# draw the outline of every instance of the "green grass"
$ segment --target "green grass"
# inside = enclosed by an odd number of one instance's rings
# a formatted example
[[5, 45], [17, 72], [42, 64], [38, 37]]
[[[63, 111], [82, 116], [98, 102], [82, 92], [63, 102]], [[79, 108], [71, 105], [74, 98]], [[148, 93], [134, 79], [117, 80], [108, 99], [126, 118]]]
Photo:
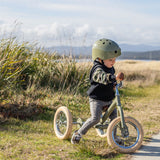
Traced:
[[[62, 95], [62, 97], [59, 97], [59, 94], [53, 94], [52, 100], [57, 99], [61, 99], [61, 101], [53, 103], [58, 106], [50, 106], [50, 108], [44, 108], [44, 112], [38, 115], [25, 120], [21, 120], [13, 118], [5, 119], [1, 119], [1, 123], [0, 142], [1, 140], [0, 149], [0, 157], [3, 157], [3, 159], [63, 159], [102, 159], [106, 157], [113, 157], [118, 156], [118, 153], [114, 153], [116, 152], [110, 148], [109, 149], [107, 144], [106, 139], [102, 139], [96, 136], [95, 129], [91, 129], [87, 135], [84, 139], [81, 144], [77, 146], [73, 146], [70, 142], [70, 140], [59, 140], [55, 135], [53, 129], [53, 120], [55, 109], [59, 106], [64, 105], [68, 105], [71, 111], [72, 111], [73, 117], [83, 117], [85, 120], [89, 115], [89, 106], [85, 103], [89, 100], [87, 97], [79, 95], [80, 96], [68, 95]], [[102, 155], [101, 150], [105, 150]], [[106, 150], [103, 148], [106, 147]]]
[[71, 145], [70, 141], [64, 141], [57, 139], [57, 138], [53, 132], [52, 123], [52, 121], [40, 120], [40, 115], [34, 122], [29, 120], [25, 121], [21, 121], [14, 119], [10, 119], [5, 122], [1, 123], [1, 131], [0, 135], [1, 139], [1, 143], [0, 146], [1, 150], [0, 156], [4, 159], [53, 159], [69, 159], [71, 158], [76, 159], [75, 156], [79, 159], [83, 158], [86, 159], [92, 158], [95, 159], [100, 159], [101, 156], [95, 154], [91, 146], [91, 149], [82, 147], [81, 150], [78, 145], [78, 149], [72, 145]]
[[[0, 155], [1, 159], [65, 159], [102, 159], [109, 158], [113, 160], [117, 160], [126, 156], [116, 152], [110, 148], [107, 144], [107, 140], [99, 138], [96, 134], [95, 129], [91, 129], [84, 138], [80, 145], [73, 146], [70, 142], [70, 140], [59, 140], [54, 134], [52, 121], [56, 108], [62, 105], [68, 106], [72, 113], [75, 118], [79, 117], [83, 117], [85, 120], [89, 115], [89, 108], [88, 97], [86, 97], [81, 95], [65, 94], [56, 93], [51, 95], [53, 96], [43, 98], [43, 103], [50, 98], [50, 101], [53, 101], [53, 106], [48, 107], [44, 108], [44, 113], [42, 113], [37, 116], [32, 117], [26, 120], [21, 120], [13, 118], [6, 119], [3, 123], [1, 118], [0, 147]], [[157, 132], [157, 128], [160, 128], [159, 124], [159, 111], [160, 110], [156, 110], [156, 102], [152, 107], [148, 106], [151, 98], [155, 97], [152, 91], [156, 88], [158, 91], [160, 88], [159, 86], [152, 86], [154, 87], [140, 88], [136, 88], [130, 91], [131, 94], [123, 95], [122, 99], [123, 103], [126, 95], [129, 99], [126, 103], [124, 107], [126, 107], [131, 103], [137, 106], [131, 106], [130, 110], [125, 110], [125, 115], [130, 115], [134, 117], [140, 121], [143, 125], [145, 136], [146, 142], [152, 134]], [[147, 92], [145, 97], [138, 98], [135, 103], [135, 97], [132, 96], [135, 90], [141, 92]], [[149, 116], [143, 122], [143, 115], [147, 114], [148, 112]], [[153, 113], [154, 115], [150, 115], [152, 109]], [[123, 92], [127, 89], [125, 88], [121, 91]], [[139, 111], [141, 114], [141, 119], [139, 116]], [[158, 111], [156, 116], [154, 112]], [[144, 112], [144, 108], [146, 109]]]

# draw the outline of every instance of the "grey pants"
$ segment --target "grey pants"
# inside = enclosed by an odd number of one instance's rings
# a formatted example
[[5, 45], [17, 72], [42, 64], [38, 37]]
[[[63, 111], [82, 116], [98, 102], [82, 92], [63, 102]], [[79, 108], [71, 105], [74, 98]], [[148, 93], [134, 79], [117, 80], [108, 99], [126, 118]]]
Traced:
[[[86, 120], [86, 121], [78, 131], [81, 135], [85, 135], [90, 128], [91, 128], [99, 122], [102, 114], [103, 108], [104, 106], [109, 105], [113, 102], [112, 101], [106, 102], [99, 100], [97, 100], [89, 98], [90, 106], [91, 117]], [[117, 117], [117, 110], [115, 109], [112, 113], [109, 118], [112, 120]]]

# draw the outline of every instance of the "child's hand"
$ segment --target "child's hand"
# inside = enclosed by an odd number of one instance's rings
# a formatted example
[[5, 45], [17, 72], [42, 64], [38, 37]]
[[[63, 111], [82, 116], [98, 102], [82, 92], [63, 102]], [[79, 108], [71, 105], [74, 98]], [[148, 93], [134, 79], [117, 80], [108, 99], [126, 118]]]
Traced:
[[121, 72], [116, 75], [116, 80], [122, 81], [123, 79], [124, 81], [124, 73]]

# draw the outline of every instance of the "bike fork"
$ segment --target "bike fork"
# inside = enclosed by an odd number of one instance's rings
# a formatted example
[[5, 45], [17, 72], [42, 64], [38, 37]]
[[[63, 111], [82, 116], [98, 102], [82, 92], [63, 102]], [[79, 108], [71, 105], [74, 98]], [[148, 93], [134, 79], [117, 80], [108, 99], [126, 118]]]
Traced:
[[127, 126], [125, 122], [124, 115], [121, 105], [120, 101], [120, 97], [118, 94], [116, 98], [117, 100], [117, 112], [118, 110], [117, 115], [119, 115], [121, 119], [121, 125], [120, 123], [121, 129], [121, 133], [123, 137], [128, 137], [129, 135], [128, 127]]

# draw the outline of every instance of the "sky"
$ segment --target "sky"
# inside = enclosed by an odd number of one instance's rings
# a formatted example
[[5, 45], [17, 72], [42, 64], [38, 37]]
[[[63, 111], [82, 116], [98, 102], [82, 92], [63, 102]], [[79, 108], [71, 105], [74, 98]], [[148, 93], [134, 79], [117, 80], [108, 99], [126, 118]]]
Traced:
[[158, 0], [86, 0], [0, 0], [0, 34], [1, 38], [9, 36], [15, 36], [19, 39], [26, 41], [32, 42], [36, 42], [43, 46], [47, 47], [60, 45], [79, 46], [88, 46], [93, 44], [97, 40], [101, 38], [106, 38], [111, 39], [115, 41], [119, 44], [143, 44], [147, 45], [160, 46], [160, 1]]

